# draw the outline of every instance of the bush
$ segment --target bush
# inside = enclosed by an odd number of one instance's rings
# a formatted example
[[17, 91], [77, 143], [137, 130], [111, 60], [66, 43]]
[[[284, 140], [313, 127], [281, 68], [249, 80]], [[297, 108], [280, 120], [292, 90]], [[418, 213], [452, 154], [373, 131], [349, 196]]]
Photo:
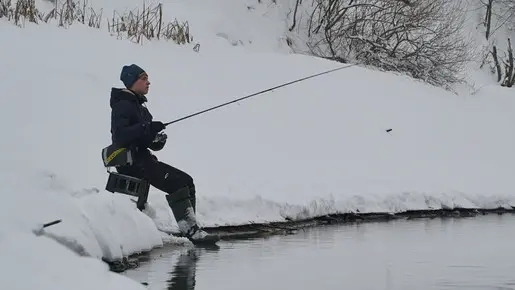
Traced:
[[[162, 3], [152, 7], [144, 8], [142, 12], [129, 12], [121, 15], [115, 11], [111, 21], [107, 20], [108, 26], [108, 30], [111, 34], [115, 34], [119, 37], [124, 36], [138, 43], [143, 43], [143, 38], [150, 40], [154, 38], [161, 39], [171, 40], [178, 44], [190, 43], [192, 40], [187, 22], [180, 23], [176, 20], [166, 23], [163, 22], [163, 14]], [[16, 25], [21, 26], [22, 20], [28, 20], [29, 22], [38, 23], [41, 21], [47, 23], [55, 19], [59, 27], [67, 27], [77, 22], [87, 25], [94, 28], [101, 28], [102, 22], [102, 11], [99, 13], [89, 6], [86, 0], [65, 0], [61, 3], [57, 0], [54, 1], [55, 7], [48, 13], [44, 15], [36, 8], [35, 0], [15, 0], [17, 4], [13, 4], [12, 0], [0, 0], [0, 18], [6, 18], [11, 21], [12, 19]]]
[[35, 0], [19, 0], [13, 5], [11, 0], [0, 0], [0, 18], [6, 17], [9, 21], [14, 20], [15, 25], [21, 26], [21, 21], [26, 19], [30, 22], [37, 23], [41, 20], [41, 16], [37, 9], [35, 4]]
[[[311, 54], [344, 62], [351, 61], [388, 70], [407, 73], [413, 77], [438, 86], [445, 86], [462, 81], [458, 76], [469, 58], [467, 44], [460, 33], [464, 23], [464, 14], [460, 12], [459, 1], [434, 0], [312, 0], [313, 9], [307, 22], [308, 44]], [[291, 32], [296, 24], [295, 16], [302, 0], [297, 0]]]
[[48, 22], [52, 19], [57, 20], [58, 26], [63, 27], [67, 27], [77, 22], [87, 25], [94, 28], [100, 28], [102, 19], [102, 12], [98, 13], [92, 8], [87, 6], [87, 1], [85, 0], [81, 2], [75, 2], [71, 0], [66, 0], [62, 3], [60, 5], [58, 1], [52, 2], [56, 5], [52, 10], [43, 17], [43, 22]]

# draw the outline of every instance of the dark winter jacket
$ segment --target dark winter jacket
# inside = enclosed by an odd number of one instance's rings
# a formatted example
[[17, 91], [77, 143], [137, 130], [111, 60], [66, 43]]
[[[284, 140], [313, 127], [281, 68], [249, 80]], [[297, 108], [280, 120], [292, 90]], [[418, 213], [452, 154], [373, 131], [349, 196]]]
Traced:
[[136, 158], [147, 158], [152, 156], [147, 148], [153, 149], [152, 142], [156, 136], [151, 127], [153, 117], [147, 108], [143, 105], [147, 100], [146, 96], [138, 95], [127, 89], [112, 88], [110, 102], [110, 106], [112, 110], [111, 117], [111, 126], [112, 142], [121, 146], [128, 147], [134, 150], [136, 154]]

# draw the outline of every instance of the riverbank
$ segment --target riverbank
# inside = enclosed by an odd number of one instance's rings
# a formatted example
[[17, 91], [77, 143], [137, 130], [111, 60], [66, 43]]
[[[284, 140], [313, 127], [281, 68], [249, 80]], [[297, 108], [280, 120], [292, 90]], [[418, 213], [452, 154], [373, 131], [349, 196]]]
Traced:
[[[500, 207], [498, 208], [483, 209], [477, 208], [460, 208], [446, 209], [424, 210], [411, 210], [395, 213], [378, 212], [362, 213], [353, 213], [331, 214], [302, 220], [266, 223], [257, 223], [232, 226], [206, 227], [205, 230], [210, 233], [220, 234], [222, 242], [227, 241], [241, 239], [246, 239], [263, 238], [273, 235], [284, 235], [291, 234], [306, 228], [326, 225], [339, 224], [348, 224], [378, 222], [387, 222], [402, 219], [410, 220], [419, 219], [452, 218], [469, 218], [482, 215], [488, 215], [495, 214], [499, 215], [508, 214], [515, 214], [515, 208], [508, 208]], [[148, 261], [148, 257], [151, 251], [134, 254], [128, 257], [115, 261], [104, 261], [109, 265], [110, 271], [121, 273], [127, 270], [137, 268], [140, 263]], [[169, 234], [177, 237], [177, 241], [183, 241], [178, 232], [170, 232]], [[188, 246], [190, 242], [177, 243], [177, 246]]]

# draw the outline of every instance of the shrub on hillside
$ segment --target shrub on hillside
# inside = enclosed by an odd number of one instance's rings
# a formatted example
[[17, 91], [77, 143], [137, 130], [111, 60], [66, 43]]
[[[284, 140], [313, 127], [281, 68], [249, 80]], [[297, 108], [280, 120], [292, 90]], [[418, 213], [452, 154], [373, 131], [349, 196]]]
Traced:
[[127, 38], [132, 40], [138, 43], [142, 43], [144, 38], [148, 40], [155, 38], [159, 39], [163, 38], [172, 40], [179, 44], [184, 44], [192, 41], [189, 30], [189, 26], [187, 22], [181, 23], [175, 20], [166, 24], [163, 21], [163, 15], [162, 4], [159, 4], [154, 7], [148, 7], [145, 5], [142, 10], [131, 11], [123, 15], [121, 15], [115, 12], [108, 26], [110, 32], [115, 33], [119, 36], [123, 35]]
[[[154, 38], [172, 40], [178, 44], [184, 44], [192, 41], [189, 29], [189, 24], [186, 22], [180, 23], [176, 20], [166, 23], [163, 20], [163, 13], [162, 4], [152, 7], [144, 7], [143, 11], [133, 12], [133, 11], [123, 14], [115, 12], [111, 21], [107, 20], [108, 24], [108, 32], [115, 33], [120, 37], [123, 35], [132, 40], [141, 44], [144, 38], [149, 40]], [[59, 27], [67, 27], [77, 22], [87, 25], [94, 28], [101, 28], [102, 20], [102, 11], [99, 13], [89, 6], [87, 0], [63, 0], [61, 3], [59, 0], [49, 1], [55, 5], [46, 15], [36, 9], [35, 0], [13, 0], [0, 0], [0, 18], [6, 18], [11, 21], [12, 19], [16, 25], [20, 25], [24, 19], [37, 24], [41, 21], [47, 23], [55, 19]]]
[[7, 18], [9, 21], [14, 20], [15, 24], [20, 26], [22, 21], [26, 20], [30, 22], [37, 23], [41, 19], [41, 15], [37, 9], [35, 4], [35, 0], [17, 0], [14, 5], [11, 0], [0, 0], [0, 18]]
[[100, 28], [102, 19], [102, 10], [98, 14], [92, 7], [88, 7], [87, 0], [80, 1], [64, 0], [61, 4], [57, 0], [52, 2], [55, 6], [50, 12], [45, 15], [43, 19], [47, 23], [51, 18], [57, 21], [58, 26], [63, 27], [67, 27], [77, 22], [87, 25], [94, 28]]
[[[387, 70], [407, 73], [413, 77], [438, 86], [446, 86], [462, 80], [457, 76], [469, 58], [467, 45], [462, 36], [461, 31], [464, 22], [463, 13], [459, 13], [459, 1], [434, 0], [312, 0], [313, 8], [307, 21], [308, 45], [312, 54], [331, 59], [342, 61], [352, 60], [358, 63], [374, 66]], [[303, 0], [297, 0], [295, 10], [295, 16]], [[297, 20], [294, 15], [292, 30]]]

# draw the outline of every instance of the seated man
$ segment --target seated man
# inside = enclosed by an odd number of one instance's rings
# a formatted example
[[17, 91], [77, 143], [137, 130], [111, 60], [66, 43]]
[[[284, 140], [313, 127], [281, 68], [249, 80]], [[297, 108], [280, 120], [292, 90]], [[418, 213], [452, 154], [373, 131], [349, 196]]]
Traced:
[[167, 138], [166, 134], [160, 132], [166, 127], [161, 121], [155, 121], [147, 108], [143, 105], [148, 99], [144, 96], [148, 93], [150, 83], [146, 72], [137, 65], [123, 66], [120, 78], [126, 88], [112, 88], [110, 102], [112, 110], [111, 123], [112, 142], [131, 149], [133, 153], [133, 164], [116, 168], [119, 173], [146, 180], [153, 186], [167, 193], [166, 198], [182, 233], [194, 243], [207, 241], [214, 242], [218, 240], [219, 236], [209, 235], [198, 227], [195, 214], [196, 208], [195, 187], [191, 176], [180, 170], [158, 160], [149, 150], [158, 151], [164, 147]]

